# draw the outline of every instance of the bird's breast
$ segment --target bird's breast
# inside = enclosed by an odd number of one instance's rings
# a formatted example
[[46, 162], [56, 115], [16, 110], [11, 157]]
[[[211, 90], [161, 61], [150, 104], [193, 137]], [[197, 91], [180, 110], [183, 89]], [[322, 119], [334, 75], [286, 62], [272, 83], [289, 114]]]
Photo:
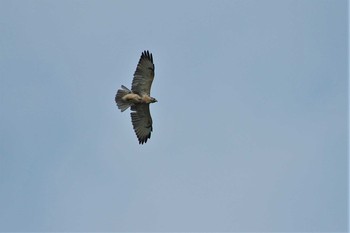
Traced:
[[122, 97], [123, 100], [129, 102], [136, 103], [140, 103], [142, 99], [139, 95], [133, 93], [129, 93]]
[[142, 103], [151, 103], [151, 97], [147, 95], [144, 95], [140, 98], [142, 98]]

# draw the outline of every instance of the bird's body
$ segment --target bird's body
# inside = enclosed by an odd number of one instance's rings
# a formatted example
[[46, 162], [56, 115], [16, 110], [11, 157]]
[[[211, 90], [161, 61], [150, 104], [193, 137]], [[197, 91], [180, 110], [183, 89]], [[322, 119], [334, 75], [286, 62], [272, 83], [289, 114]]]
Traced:
[[143, 103], [147, 104], [152, 103], [152, 97], [151, 97], [147, 95], [140, 96], [140, 95], [132, 93], [129, 93], [122, 97], [122, 100], [126, 102], [128, 102], [134, 104]]
[[156, 99], [150, 96], [150, 91], [154, 76], [155, 67], [153, 63], [153, 59], [152, 54], [148, 51], [144, 51], [141, 55], [141, 57], [137, 66], [132, 83], [132, 87], [131, 90], [122, 85], [120, 90], [119, 88], [116, 95], [115, 100], [119, 109], [123, 112], [130, 107], [132, 112], [131, 111], [131, 116], [133, 127], [138, 139], [140, 144], [146, 143], [150, 137], [153, 129], [152, 126], [152, 120], [149, 109], [149, 104], [157, 101]]

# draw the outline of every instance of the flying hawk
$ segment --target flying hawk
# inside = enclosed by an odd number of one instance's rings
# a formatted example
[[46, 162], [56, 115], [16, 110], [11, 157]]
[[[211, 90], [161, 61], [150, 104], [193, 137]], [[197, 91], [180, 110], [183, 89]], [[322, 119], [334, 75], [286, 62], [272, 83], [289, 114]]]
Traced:
[[150, 94], [151, 87], [154, 77], [155, 67], [153, 63], [153, 59], [152, 54], [148, 51], [144, 51], [141, 55], [133, 78], [131, 90], [122, 85], [121, 88], [117, 92], [115, 99], [117, 105], [121, 112], [125, 111], [129, 106], [131, 110], [131, 118], [134, 130], [140, 144], [146, 143], [151, 136], [152, 129], [152, 119], [150, 113], [149, 104], [157, 102], [155, 98], [151, 97]]

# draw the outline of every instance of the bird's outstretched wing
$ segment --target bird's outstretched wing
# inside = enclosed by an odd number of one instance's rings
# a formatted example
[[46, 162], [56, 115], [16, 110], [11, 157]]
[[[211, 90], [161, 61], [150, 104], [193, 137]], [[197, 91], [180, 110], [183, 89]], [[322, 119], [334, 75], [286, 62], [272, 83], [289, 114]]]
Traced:
[[150, 113], [149, 104], [137, 104], [131, 107], [132, 113], [131, 111], [131, 116], [133, 127], [138, 139], [140, 144], [146, 143], [149, 138], [151, 137], [151, 133], [153, 129], [152, 126], [152, 119]]
[[150, 93], [151, 87], [154, 77], [155, 67], [153, 63], [153, 58], [151, 53], [147, 50], [142, 53], [136, 69], [132, 83], [132, 91], [140, 95], [147, 94], [149, 97]]

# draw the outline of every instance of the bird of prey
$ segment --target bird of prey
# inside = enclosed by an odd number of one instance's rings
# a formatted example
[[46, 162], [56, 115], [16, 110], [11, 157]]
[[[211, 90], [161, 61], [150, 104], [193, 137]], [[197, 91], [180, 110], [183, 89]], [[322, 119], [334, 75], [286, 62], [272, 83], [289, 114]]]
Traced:
[[115, 101], [119, 109], [123, 112], [130, 107], [131, 111], [131, 119], [133, 127], [137, 137], [140, 144], [146, 143], [151, 136], [152, 129], [152, 120], [149, 107], [150, 103], [154, 103], [158, 101], [150, 96], [150, 92], [152, 83], [154, 78], [155, 70], [152, 54], [147, 50], [142, 53], [137, 66], [132, 83], [131, 90], [122, 85], [118, 91], [115, 97]]

